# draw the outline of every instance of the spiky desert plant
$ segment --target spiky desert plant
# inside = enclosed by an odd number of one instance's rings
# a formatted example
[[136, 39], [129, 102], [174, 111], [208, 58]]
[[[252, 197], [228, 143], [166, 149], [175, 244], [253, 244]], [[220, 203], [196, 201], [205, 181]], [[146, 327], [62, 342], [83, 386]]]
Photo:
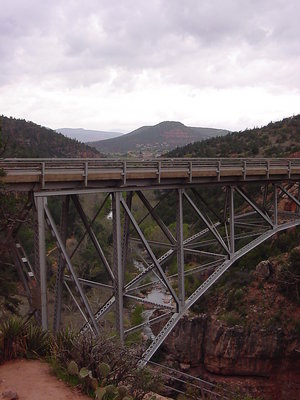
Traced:
[[30, 357], [45, 356], [49, 353], [51, 344], [51, 337], [47, 331], [44, 331], [41, 327], [31, 324], [27, 324], [26, 329], [26, 355]]
[[3, 360], [9, 360], [20, 356], [24, 356], [26, 352], [26, 332], [24, 323], [21, 318], [13, 316], [15, 317], [10, 317], [3, 321], [0, 326], [0, 331], [1, 331], [3, 347], [2, 352], [2, 356]]
[[53, 357], [58, 359], [59, 361], [65, 365], [69, 362], [70, 359], [73, 359], [72, 354], [73, 349], [78, 335], [75, 331], [69, 328], [60, 331], [55, 335], [51, 351]]
[[125, 398], [123, 397], [126, 397], [128, 391], [126, 386], [122, 385], [121, 385], [116, 389], [118, 389], [118, 393], [117, 400], [121, 400]]
[[79, 371], [77, 363], [73, 360], [71, 360], [68, 365], [67, 368], [68, 373], [73, 376], [78, 376]]
[[103, 378], [107, 378], [108, 374], [110, 373], [111, 369], [110, 365], [106, 364], [108, 363], [102, 362], [100, 363], [99, 363], [98, 367], [98, 371], [102, 379]]

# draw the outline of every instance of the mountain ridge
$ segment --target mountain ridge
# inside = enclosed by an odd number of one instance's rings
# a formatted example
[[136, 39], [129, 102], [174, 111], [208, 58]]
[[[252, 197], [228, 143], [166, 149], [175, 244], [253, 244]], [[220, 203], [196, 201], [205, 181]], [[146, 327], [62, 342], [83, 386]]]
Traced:
[[81, 128], [58, 128], [60, 129], [56, 129], [56, 132], [63, 134], [65, 136], [85, 143], [88, 142], [103, 140], [120, 136], [124, 133], [121, 132], [96, 130]]
[[300, 114], [292, 117], [285, 118], [279, 121], [273, 122], [259, 128], [247, 129], [243, 131], [235, 132], [231, 132], [226, 135], [207, 139], [200, 142], [196, 142], [179, 147], [164, 154], [165, 157], [250, 157], [286, 157], [300, 152]]
[[71, 157], [99, 157], [100, 155], [97, 150], [75, 140], [68, 138], [63, 135], [52, 130], [29, 121], [22, 119], [18, 119], [1, 115], [0, 117], [3, 148], [1, 156], [6, 158], [11, 157], [20, 157], [25, 158], [29, 157], [34, 158], [49, 157]]
[[152, 153], [158, 155], [165, 151], [170, 150], [179, 146], [198, 140], [202, 140], [208, 137], [220, 135], [223, 135], [229, 132], [228, 130], [211, 128], [197, 127], [189, 127], [178, 121], [164, 121], [152, 126], [143, 126], [133, 131], [116, 138], [108, 139], [95, 142], [88, 142], [89, 145], [104, 153], [123, 153], [127, 152], [140, 153]]

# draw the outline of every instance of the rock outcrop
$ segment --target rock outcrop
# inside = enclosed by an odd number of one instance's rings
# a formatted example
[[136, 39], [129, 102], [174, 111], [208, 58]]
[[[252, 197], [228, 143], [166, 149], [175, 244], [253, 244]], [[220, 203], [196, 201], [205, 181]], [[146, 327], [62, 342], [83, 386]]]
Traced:
[[194, 317], [184, 317], [164, 343], [163, 350], [168, 354], [167, 358], [170, 365], [181, 367], [186, 371], [189, 365], [189, 371], [200, 371], [208, 378], [216, 382], [226, 377], [228, 383], [234, 383], [234, 378], [246, 377], [246, 384], [253, 394], [262, 395], [266, 399], [272, 398], [281, 399], [300, 399], [300, 340], [296, 335], [287, 337], [281, 328], [273, 329], [251, 329], [240, 326], [228, 327], [222, 322], [204, 315]]

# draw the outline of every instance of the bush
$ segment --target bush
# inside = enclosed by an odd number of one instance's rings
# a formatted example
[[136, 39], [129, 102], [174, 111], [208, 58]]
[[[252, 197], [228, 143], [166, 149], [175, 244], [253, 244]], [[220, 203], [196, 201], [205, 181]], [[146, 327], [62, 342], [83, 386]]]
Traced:
[[221, 319], [230, 327], [232, 327], [236, 325], [240, 324], [240, 318], [238, 314], [232, 311], [231, 311], [222, 315]]
[[0, 345], [0, 361], [5, 361], [21, 357], [33, 357], [46, 356], [50, 352], [51, 339], [49, 334], [41, 329], [40, 327], [25, 321], [18, 317], [9, 317], [0, 326], [0, 334], [1, 338]]

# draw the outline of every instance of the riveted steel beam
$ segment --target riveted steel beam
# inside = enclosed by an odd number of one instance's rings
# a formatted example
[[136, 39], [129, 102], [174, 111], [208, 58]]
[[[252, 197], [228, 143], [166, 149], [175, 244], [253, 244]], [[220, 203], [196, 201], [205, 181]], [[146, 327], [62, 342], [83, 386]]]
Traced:
[[118, 335], [121, 343], [124, 344], [124, 320], [123, 299], [124, 281], [123, 277], [124, 275], [123, 271], [122, 254], [122, 247], [121, 224], [121, 215], [120, 204], [122, 197], [121, 192], [112, 193], [113, 234], [113, 267], [115, 279], [114, 280], [115, 307], [116, 325]]
[[164, 282], [177, 305], [177, 308], [179, 305], [179, 300], [174, 290], [168, 281], [167, 277], [162, 269], [160, 264], [158, 260], [155, 256], [140, 228], [134, 218], [132, 214], [127, 206], [126, 202], [121, 197], [121, 203], [125, 211], [128, 215], [131, 221], [131, 222], [142, 241], [145, 248], [153, 263], [155, 268], [157, 269], [160, 274], [161, 277]]
[[215, 238], [226, 252], [230, 255], [230, 251], [228, 247], [225, 243], [220, 235], [216, 229], [214, 224], [211, 224], [205, 216], [198, 208], [192, 200], [184, 190], [183, 189], [183, 193], [185, 197], [194, 210], [205, 224], [210, 232], [212, 233]]
[[[55, 289], [54, 314], [53, 329], [56, 333], [60, 328], [61, 320], [62, 298], [62, 293], [64, 281], [64, 277], [65, 261], [61, 253], [59, 253], [58, 269], [57, 269]], [[65, 196], [62, 201], [61, 218], [60, 228], [61, 232], [61, 237], [64, 244], [66, 246], [67, 232], [68, 219], [69, 205], [69, 196]]]
[[72, 195], [71, 197], [74, 204], [78, 212], [87, 232], [100, 258], [111, 279], [114, 280], [114, 275], [111, 269], [103, 251], [93, 230], [87, 218], [81, 205], [77, 195]]
[[183, 233], [183, 193], [182, 189], [178, 189], [177, 194], [177, 198], [176, 221], [176, 229], [177, 251], [177, 257], [178, 279], [178, 287], [180, 303], [180, 308], [184, 307], [185, 301], [185, 293], [184, 270], [184, 256]]
[[170, 243], [175, 244], [176, 240], [173, 235], [170, 231], [169, 229], [162, 220], [157, 213], [155, 208], [151, 206], [151, 205], [148, 200], [140, 190], [136, 192], [138, 196], [149, 212], [152, 217], [156, 222], [170, 242]]
[[268, 223], [272, 228], [273, 224], [273, 223], [269, 216], [262, 211], [261, 210], [255, 203], [256, 202], [252, 201], [242, 189], [236, 186], [235, 189], [235, 190], [252, 208]]
[[71, 274], [72, 280], [75, 285], [80, 299], [83, 307], [84, 307], [94, 331], [98, 336], [100, 333], [99, 328], [97, 323], [95, 319], [89, 303], [85, 294], [81, 286], [66, 249], [62, 239], [61, 238], [57, 228], [47, 205], [44, 205], [44, 209], [48, 224], [51, 231], [57, 242], [58, 247], [62, 254], [65, 260], [67, 266]]
[[48, 329], [48, 318], [47, 295], [47, 266], [46, 257], [45, 234], [45, 221], [44, 208], [46, 205], [46, 198], [42, 197], [36, 198], [37, 220], [37, 231], [38, 246], [37, 250], [38, 254], [38, 263], [39, 277], [41, 300], [41, 318], [42, 328], [46, 330]]

